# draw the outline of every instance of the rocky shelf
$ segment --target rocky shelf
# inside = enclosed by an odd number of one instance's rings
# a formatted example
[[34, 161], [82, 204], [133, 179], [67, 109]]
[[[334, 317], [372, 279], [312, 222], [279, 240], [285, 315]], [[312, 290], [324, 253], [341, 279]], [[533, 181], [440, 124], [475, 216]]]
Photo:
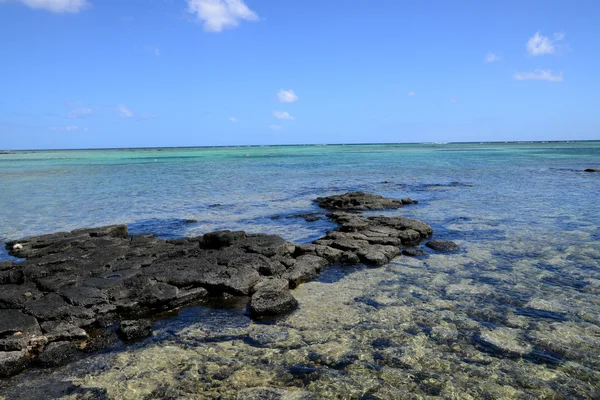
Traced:
[[[12, 256], [27, 259], [19, 263], [8, 261], [0, 263], [0, 376], [14, 375], [29, 365], [55, 365], [69, 360], [79, 349], [92, 348], [90, 333], [122, 321], [119, 331], [124, 339], [131, 340], [150, 334], [150, 324], [142, 318], [200, 302], [212, 296], [250, 296], [248, 308], [252, 319], [283, 314], [294, 310], [298, 304], [290, 290], [301, 283], [315, 278], [324, 267], [335, 264], [351, 264], [384, 265], [403, 251], [408, 255], [422, 255], [424, 251], [417, 247], [422, 240], [432, 235], [432, 228], [424, 222], [397, 216], [390, 217], [380, 216], [367, 217], [342, 211], [336, 211], [328, 215], [339, 227], [311, 244], [294, 244], [274, 235], [246, 233], [242, 231], [217, 231], [195, 237], [165, 240], [149, 235], [129, 235], [126, 225], [119, 225], [62, 232], [9, 242], [7, 248]], [[358, 192], [316, 199], [320, 205], [339, 210], [395, 208], [415, 202], [409, 199], [398, 201]], [[454, 251], [456, 247], [447, 244], [430, 247], [443, 251]]]

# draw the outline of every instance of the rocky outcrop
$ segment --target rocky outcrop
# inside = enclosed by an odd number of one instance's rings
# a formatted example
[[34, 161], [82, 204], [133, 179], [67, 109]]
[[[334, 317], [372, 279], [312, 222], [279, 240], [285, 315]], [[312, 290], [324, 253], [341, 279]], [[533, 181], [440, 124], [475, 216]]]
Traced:
[[320, 197], [314, 200], [321, 207], [332, 210], [356, 211], [369, 210], [379, 210], [400, 208], [407, 204], [414, 204], [418, 201], [407, 198], [399, 200], [387, 198], [377, 195], [361, 192], [349, 192], [341, 195], [334, 195], [326, 197]]
[[596, 168], [588, 168], [583, 171], [585, 172], [599, 172], [600, 170]]
[[[151, 324], [141, 318], [201, 301], [209, 296], [233, 295], [250, 297], [248, 309], [252, 318], [259, 318], [280, 315], [294, 310], [299, 305], [289, 289], [317, 277], [324, 267], [334, 264], [364, 264], [376, 266], [384, 265], [407, 248], [412, 248], [432, 234], [432, 228], [424, 222], [402, 217], [364, 216], [338, 210], [326, 216], [338, 224], [338, 228], [310, 244], [297, 245], [274, 235], [250, 234], [240, 231], [216, 231], [196, 237], [164, 240], [150, 234], [129, 235], [126, 225], [119, 225], [62, 232], [8, 242], [7, 247], [11, 255], [27, 259], [22, 263], [0, 262], [0, 377], [14, 374], [35, 359], [39, 365], [47, 366], [68, 361], [76, 355], [76, 349], [86, 347], [89, 340], [88, 332], [120, 322], [119, 334], [126, 340], [135, 340], [151, 334]], [[414, 202], [408, 199], [395, 200], [358, 192], [316, 199], [324, 207], [346, 209], [366, 209], [393, 208]]]

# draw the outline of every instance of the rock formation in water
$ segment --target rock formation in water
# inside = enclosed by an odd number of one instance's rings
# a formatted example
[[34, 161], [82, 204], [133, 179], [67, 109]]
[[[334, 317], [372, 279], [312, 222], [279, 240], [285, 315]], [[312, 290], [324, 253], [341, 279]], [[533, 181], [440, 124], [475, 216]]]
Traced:
[[332, 210], [359, 211], [368, 210], [379, 210], [400, 208], [407, 204], [416, 204], [418, 202], [409, 198], [405, 198], [400, 200], [385, 198], [381, 196], [362, 192], [350, 192], [340, 195], [334, 195], [326, 197], [320, 197], [314, 200], [320, 207]]
[[[278, 315], [294, 310], [299, 305], [289, 289], [315, 278], [324, 267], [334, 264], [353, 264], [384, 265], [405, 250], [408, 255], [422, 255], [422, 249], [410, 250], [432, 234], [432, 228], [424, 222], [402, 217], [364, 216], [336, 210], [328, 216], [340, 226], [311, 244], [297, 245], [274, 235], [250, 234], [240, 231], [216, 231], [196, 237], [166, 240], [157, 238], [150, 234], [129, 235], [126, 225], [119, 225], [62, 232], [9, 242], [7, 247], [11, 255], [27, 259], [21, 263], [7, 261], [0, 263], [0, 376], [14, 375], [33, 361], [41, 365], [54, 365], [71, 359], [79, 348], [87, 347], [90, 331], [122, 321], [118, 333], [128, 341], [149, 335], [151, 327], [148, 321], [132, 321], [161, 312], [200, 302], [209, 296], [250, 296], [249, 311], [253, 318]], [[357, 192], [339, 196], [322, 197], [316, 200], [322, 206], [339, 210], [366, 210], [395, 208], [416, 202], [410, 199], [398, 200]]]

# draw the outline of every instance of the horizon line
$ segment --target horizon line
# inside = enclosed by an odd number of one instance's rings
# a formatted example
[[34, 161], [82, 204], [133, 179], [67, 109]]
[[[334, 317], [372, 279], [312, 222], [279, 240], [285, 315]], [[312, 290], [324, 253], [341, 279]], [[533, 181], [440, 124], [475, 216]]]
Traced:
[[27, 151], [31, 152], [42, 151], [83, 151], [106, 150], [141, 150], [164, 149], [183, 149], [206, 148], [225, 148], [248, 147], [309, 147], [332, 146], [370, 146], [393, 145], [437, 145], [460, 144], [505, 144], [548, 143], [599, 142], [600, 139], [585, 139], [579, 140], [576, 139], [572, 140], [519, 140], [497, 141], [460, 141], [454, 142], [450, 141], [412, 142], [393, 142], [363, 143], [326, 143], [282, 144], [259, 144], [245, 145], [241, 144], [235, 145], [213, 145], [179, 146], [151, 146], [129, 147], [104, 147], [82, 148], [76, 148], [20, 149], [0, 149], [0, 155], [15, 152], [22, 152]]

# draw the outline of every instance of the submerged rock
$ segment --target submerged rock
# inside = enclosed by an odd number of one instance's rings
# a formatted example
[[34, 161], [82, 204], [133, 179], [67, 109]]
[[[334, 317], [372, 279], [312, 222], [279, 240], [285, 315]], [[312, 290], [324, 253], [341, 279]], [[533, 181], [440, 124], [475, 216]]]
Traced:
[[317, 396], [313, 393], [302, 391], [296, 391], [286, 390], [264, 387], [260, 387], [258, 388], [251, 388], [242, 390], [237, 393], [237, 399], [240, 400], [316, 400]]
[[139, 320], [127, 320], [121, 321], [118, 332], [123, 339], [129, 341], [133, 341], [138, 340], [151, 335], [152, 333], [152, 326], [151, 321], [144, 319]]
[[459, 246], [455, 243], [451, 241], [445, 240], [433, 240], [426, 243], [426, 246], [436, 251], [443, 252], [450, 252], [459, 250]]
[[62, 365], [67, 363], [76, 357], [77, 352], [73, 344], [68, 341], [62, 341], [50, 343], [38, 357], [36, 361], [40, 366], [50, 367]]
[[406, 256], [413, 257], [418, 257], [423, 256], [426, 254], [424, 250], [419, 248], [407, 248], [402, 250], [402, 254]]

